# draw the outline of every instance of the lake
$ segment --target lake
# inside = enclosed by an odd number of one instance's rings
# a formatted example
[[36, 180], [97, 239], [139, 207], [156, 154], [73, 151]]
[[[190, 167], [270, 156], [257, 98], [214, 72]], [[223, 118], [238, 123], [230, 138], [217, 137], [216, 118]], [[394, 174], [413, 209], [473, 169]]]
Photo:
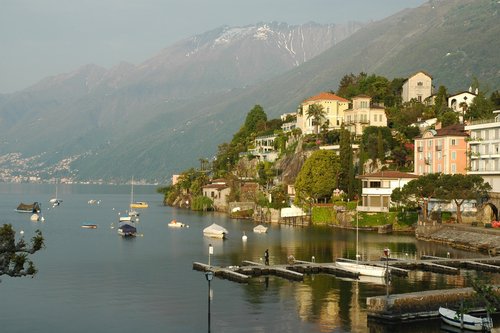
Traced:
[[[332, 262], [338, 257], [354, 258], [356, 251], [356, 232], [322, 227], [303, 228], [271, 225], [267, 234], [256, 234], [251, 231], [255, 225], [252, 221], [232, 220], [219, 213], [199, 213], [162, 206], [162, 197], [153, 186], [134, 186], [134, 200], [149, 202], [149, 208], [140, 210], [139, 236], [131, 239], [120, 238], [115, 228], [120, 214], [125, 213], [130, 201], [130, 186], [58, 185], [58, 196], [64, 203], [53, 209], [47, 201], [55, 195], [55, 184], [0, 184], [0, 223], [12, 223], [17, 232], [24, 230], [24, 238], [31, 238], [36, 229], [41, 229], [47, 247], [31, 257], [39, 271], [35, 277], [13, 278], [3, 276], [0, 285], [0, 320], [2, 332], [141, 332], [207, 332], [208, 310], [208, 284], [203, 273], [192, 269], [193, 262], [208, 262], [208, 245], [213, 244], [212, 265], [240, 265], [243, 260], [261, 261], [265, 250], [269, 248], [271, 263], [285, 263], [289, 254], [300, 260], [311, 260], [313, 255], [317, 262]], [[248, 284], [240, 284], [216, 278], [212, 280], [211, 332], [440, 332], [440, 321], [436, 320], [393, 327], [388, 327], [366, 322], [366, 297], [386, 294], [386, 286], [382, 284], [342, 279], [327, 275], [309, 275], [300, 283], [276, 277], [256, 277]], [[370, 232], [359, 232], [359, 250], [363, 259], [378, 259], [386, 247], [390, 248], [391, 256], [414, 258], [423, 254], [445, 256], [448, 251], [452, 257], [477, 257], [482, 255], [455, 250], [446, 246], [418, 241], [411, 235], [381, 235]], [[412, 272], [409, 277], [394, 277], [389, 292], [394, 293], [469, 286], [470, 277], [463, 271], [458, 277], [424, 272]], [[30, 222], [30, 214], [16, 213], [15, 209], [20, 202], [29, 203], [41, 202], [45, 222]], [[203, 238], [202, 229], [215, 222], [229, 229], [229, 238], [225, 241]], [[189, 224], [189, 228], [168, 228], [167, 223], [174, 219]], [[82, 229], [83, 223], [96, 223], [98, 229]], [[100, 204], [88, 204], [91, 199], [100, 200]], [[244, 231], [249, 238], [245, 243], [241, 238]]]

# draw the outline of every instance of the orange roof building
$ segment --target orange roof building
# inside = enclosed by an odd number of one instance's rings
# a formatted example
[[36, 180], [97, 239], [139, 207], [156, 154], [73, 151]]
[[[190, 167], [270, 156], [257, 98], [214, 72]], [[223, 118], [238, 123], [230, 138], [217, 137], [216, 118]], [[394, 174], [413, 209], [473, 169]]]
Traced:
[[[317, 133], [320, 127], [327, 124], [329, 130], [340, 128], [344, 120], [344, 112], [349, 106], [349, 100], [328, 92], [322, 92], [314, 96], [308, 98], [303, 101], [299, 107], [297, 114], [297, 127], [300, 128], [303, 134], [310, 134]], [[315, 104], [320, 105], [323, 109], [325, 113], [323, 117], [318, 124], [316, 124], [314, 118], [308, 116], [309, 108]]]

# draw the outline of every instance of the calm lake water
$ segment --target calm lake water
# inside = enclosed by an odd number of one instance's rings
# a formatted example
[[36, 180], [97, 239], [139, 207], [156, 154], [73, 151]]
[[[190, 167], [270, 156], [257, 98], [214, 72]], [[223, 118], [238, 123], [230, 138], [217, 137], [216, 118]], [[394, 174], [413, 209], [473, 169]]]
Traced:
[[[162, 196], [155, 193], [156, 187], [134, 185], [134, 200], [149, 202], [149, 209], [142, 209], [137, 231], [142, 235], [133, 239], [123, 239], [111, 227], [125, 211], [130, 201], [130, 186], [58, 185], [58, 197], [64, 201], [60, 207], [50, 208], [48, 200], [55, 195], [55, 185], [0, 184], [0, 223], [11, 223], [18, 233], [23, 229], [25, 238], [31, 238], [37, 228], [42, 229], [47, 247], [31, 257], [40, 272], [32, 279], [3, 277], [0, 286], [0, 332], [135, 332], [207, 332], [208, 284], [203, 273], [192, 270], [192, 262], [208, 262], [208, 244], [214, 245], [213, 265], [240, 265], [243, 260], [259, 261], [268, 247], [271, 263], [285, 263], [289, 255], [307, 261], [314, 255], [317, 262], [332, 262], [338, 257], [354, 257], [356, 249], [356, 232], [326, 228], [297, 228], [273, 225], [266, 234], [253, 234], [254, 222], [231, 220], [222, 214], [210, 213], [202, 214], [161, 206]], [[386, 286], [375, 282], [351, 281], [326, 275], [310, 275], [302, 282], [293, 282], [276, 277], [254, 277], [249, 284], [240, 284], [216, 278], [212, 281], [211, 326], [213, 332], [440, 332], [440, 321], [436, 320], [393, 327], [388, 327], [366, 322], [366, 297], [386, 294]], [[383, 235], [359, 232], [360, 252], [364, 259], [378, 259], [385, 247], [390, 247], [392, 255], [412, 258], [425, 254], [443, 256], [449, 251], [453, 257], [478, 257], [478, 254], [458, 251], [444, 246], [417, 241], [411, 235]], [[395, 293], [468, 286], [469, 278], [464, 270], [459, 277], [419, 272], [413, 272], [406, 278], [394, 277], [390, 292]], [[20, 202], [31, 203], [35, 201], [42, 202], [44, 222], [31, 222], [28, 214], [16, 213], [15, 209]], [[203, 238], [202, 229], [215, 222], [229, 229], [229, 239], [224, 241]], [[172, 229], [166, 224], [174, 219], [189, 224], [190, 228]], [[83, 223], [96, 223], [98, 229], [81, 229]], [[88, 205], [90, 199], [100, 200], [100, 204]], [[243, 230], [249, 239], [242, 243]]]

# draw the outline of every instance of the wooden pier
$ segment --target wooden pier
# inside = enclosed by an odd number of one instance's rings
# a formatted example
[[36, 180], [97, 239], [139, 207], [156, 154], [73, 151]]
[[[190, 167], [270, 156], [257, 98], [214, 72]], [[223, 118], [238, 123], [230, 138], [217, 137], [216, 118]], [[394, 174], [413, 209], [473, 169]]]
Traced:
[[[193, 269], [206, 272], [211, 271], [218, 277], [241, 283], [247, 283], [251, 277], [266, 275], [272, 275], [295, 281], [303, 281], [304, 274], [327, 274], [339, 277], [345, 277], [355, 279], [359, 277], [357, 273], [339, 266], [334, 263], [319, 263], [300, 260], [295, 260], [287, 264], [277, 265], [265, 265], [259, 262], [244, 260], [240, 266], [218, 267], [196, 262], [193, 263]], [[390, 271], [391, 275], [408, 276], [409, 270], [418, 270], [444, 274], [456, 275], [460, 273], [461, 268], [469, 269], [479, 271], [486, 271], [500, 273], [500, 257], [469, 259], [456, 259], [428, 256], [422, 256], [422, 260], [404, 260], [394, 259], [374, 261], [359, 261], [359, 263], [382, 267], [388, 267]], [[343, 259], [344, 260], [354, 261], [355, 260]]]

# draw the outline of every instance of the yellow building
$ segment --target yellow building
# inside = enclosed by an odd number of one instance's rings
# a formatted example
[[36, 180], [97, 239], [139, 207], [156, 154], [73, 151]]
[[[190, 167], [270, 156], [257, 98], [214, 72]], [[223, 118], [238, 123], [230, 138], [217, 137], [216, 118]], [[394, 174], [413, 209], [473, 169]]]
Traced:
[[321, 121], [321, 126], [327, 122], [328, 122], [328, 129], [331, 130], [340, 128], [344, 120], [344, 111], [349, 107], [349, 101], [332, 93], [322, 92], [303, 101], [301, 104], [297, 113], [297, 127], [300, 128], [303, 134], [312, 134], [316, 133], [316, 127], [313, 123], [313, 119], [308, 116], [308, 111], [311, 106], [315, 104], [321, 105], [325, 113], [325, 117]]

